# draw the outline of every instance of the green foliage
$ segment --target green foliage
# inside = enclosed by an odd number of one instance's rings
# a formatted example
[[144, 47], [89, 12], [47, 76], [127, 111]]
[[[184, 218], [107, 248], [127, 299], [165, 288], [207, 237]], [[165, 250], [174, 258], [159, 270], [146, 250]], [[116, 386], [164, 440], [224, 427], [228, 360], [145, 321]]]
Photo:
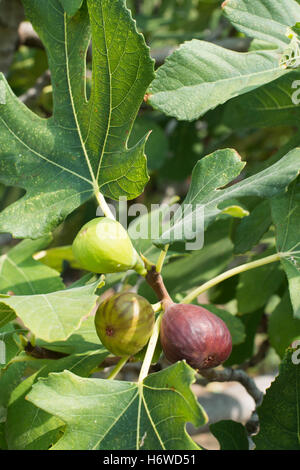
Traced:
[[235, 254], [244, 253], [251, 250], [261, 239], [264, 234], [268, 229], [271, 224], [271, 220], [270, 207], [269, 201], [265, 200], [257, 205], [251, 212], [249, 216], [244, 218], [239, 224], [235, 231], [233, 238], [234, 246], [234, 250]]
[[[235, 185], [220, 189], [231, 182], [235, 178], [239, 175], [245, 164], [241, 159], [237, 152], [231, 149], [225, 149], [213, 153], [200, 160], [195, 167], [192, 174], [192, 179], [189, 191], [182, 204], [191, 204], [192, 210], [186, 215], [180, 211], [174, 215], [173, 226], [162, 234], [160, 239], [157, 243], [164, 244], [171, 243], [174, 239], [175, 234], [180, 230], [181, 240], [186, 240], [188, 236], [192, 236], [184, 228], [187, 219], [192, 220], [201, 216], [199, 206], [204, 210], [204, 223], [206, 227], [231, 204], [226, 201], [236, 197], [255, 196], [269, 198], [283, 191], [288, 184], [295, 179], [298, 174], [300, 163], [300, 154], [298, 148], [290, 152], [278, 162], [255, 175], [243, 180]], [[222, 203], [222, 209], [218, 208]]]
[[271, 0], [229, 0], [224, 3], [224, 12], [227, 17], [236, 28], [243, 33], [249, 36], [266, 42], [275, 44], [279, 47], [285, 46], [289, 41], [286, 34], [287, 26], [293, 26], [300, 19], [300, 7], [296, 0], [277, 0], [276, 3]]
[[249, 444], [246, 431], [244, 426], [240, 423], [234, 421], [228, 420], [224, 420], [210, 425], [210, 429], [213, 435], [219, 440], [220, 444], [220, 450], [249, 450]]
[[[109, 354], [103, 349], [91, 352], [86, 351], [84, 354], [74, 355], [57, 360], [52, 360], [43, 361], [43, 365], [38, 372], [30, 376], [15, 388], [10, 398], [8, 405], [6, 429], [6, 436], [9, 449], [47, 450], [59, 437], [59, 432], [62, 428], [64, 424], [61, 420], [37, 408], [27, 400], [27, 394], [30, 390], [33, 384], [41, 377], [47, 377], [49, 373], [62, 371], [67, 369], [82, 377], [86, 377]], [[23, 417], [20, 424], [20, 416]]]
[[46, 341], [55, 341], [67, 339], [74, 331], [78, 329], [84, 317], [90, 314], [96, 304], [97, 297], [94, 293], [98, 285], [98, 280], [97, 283], [81, 287], [46, 294], [27, 296], [14, 296], [8, 297], [0, 296], [0, 325], [8, 322], [16, 317], [20, 318], [26, 327], [30, 329], [37, 337]]
[[293, 318], [293, 312], [288, 291], [286, 291], [281, 300], [270, 316], [268, 327], [268, 335], [272, 346], [280, 357], [283, 357], [287, 348], [296, 340], [300, 339], [300, 319]]
[[277, 250], [287, 254], [282, 260], [282, 264], [288, 278], [290, 294], [294, 311], [295, 317], [300, 319], [300, 243], [299, 239], [300, 227], [300, 187], [298, 178], [289, 188], [287, 193], [275, 199], [272, 203], [272, 213], [273, 221], [276, 227], [276, 234]]
[[3, 254], [0, 258], [0, 292], [4, 294], [11, 292], [16, 295], [24, 295], [45, 294], [59, 290], [65, 287], [57, 271], [45, 266], [32, 258], [35, 252], [43, 248], [47, 247], [51, 240], [50, 236], [36, 241], [25, 240], [10, 250], [9, 253]]
[[[114, 7], [108, 0], [88, 0], [73, 18], [67, 18], [58, 0], [36, 2], [32, 0], [23, 0], [26, 13], [45, 45], [51, 72], [54, 106], [53, 117], [48, 120], [39, 118], [18, 101], [2, 76], [0, 80], [5, 103], [0, 105], [1, 153], [1, 182], [20, 186], [27, 190], [27, 194], [0, 215], [1, 230], [11, 232], [17, 237], [38, 238], [48, 233], [71, 212], [98, 191], [116, 199], [120, 196], [134, 198], [141, 193], [148, 179], [144, 151], [146, 137], [129, 150], [126, 143], [140, 104], [153, 75], [153, 65], [143, 38], [137, 33], [135, 25], [123, 1], [114, 2]], [[91, 33], [94, 45], [92, 94], [87, 103], [85, 92], [85, 56]], [[33, 122], [28, 129], [27, 122]]]
[[[8, 75], [0, 77], [0, 449], [19, 450], [87, 450], [197, 450], [201, 449], [187, 432], [186, 422], [199, 429], [208, 422], [206, 413], [198, 403], [195, 384], [196, 372], [183, 361], [169, 366], [163, 354], [159, 336], [162, 298], [167, 296], [153, 265], [159, 269], [169, 296], [175, 302], [188, 302], [203, 306], [225, 321], [232, 336], [233, 351], [223, 366], [243, 369], [241, 384], [252, 394], [246, 373], [273, 372], [281, 360], [280, 370], [258, 410], [260, 428], [254, 439], [257, 449], [299, 449], [299, 349], [287, 349], [293, 343], [296, 348], [300, 337], [300, 251], [299, 174], [300, 164], [299, 99], [300, 2], [295, 0], [169, 0], [23, 0], [26, 16], [43, 43], [32, 48], [31, 39], [20, 39]], [[111, 353], [100, 342], [95, 329], [95, 315], [100, 303], [115, 293], [135, 292], [154, 305], [156, 320], [152, 335], [141, 351], [127, 359]], [[97, 258], [97, 274], [80, 270], [93, 267], [76, 261], [71, 246], [81, 228], [98, 215], [97, 204], [108, 220], [116, 208], [116, 220], [121, 221], [126, 211], [118, 203], [122, 195], [130, 201], [125, 245], [101, 227], [106, 243], [95, 237], [92, 255]], [[230, 420], [213, 423], [210, 428], [223, 450], [249, 450], [249, 427]], [[109, 258], [122, 272], [103, 275]], [[134, 308], [125, 335], [131, 336], [137, 316]], [[203, 248], [191, 246], [198, 236], [204, 235]], [[132, 257], [122, 264], [129, 244]], [[132, 269], [134, 259], [139, 261], [139, 274]], [[0, 44], [6, 42], [0, 27]], [[191, 212], [180, 211], [189, 203]], [[167, 221], [170, 207], [173, 217]]]
[[[240, 275], [239, 282], [237, 287], [236, 296], [238, 303], [238, 309], [241, 314], [253, 312], [259, 309], [265, 305], [273, 293], [276, 293], [285, 278], [283, 271], [278, 267], [278, 263], [273, 263], [258, 268], [252, 271], [245, 272]], [[269, 252], [264, 252], [264, 253], [253, 258], [254, 259], [260, 259], [271, 253]]]
[[[266, 127], [282, 125], [297, 125], [300, 113], [300, 108], [298, 103], [298, 92], [295, 88], [295, 84], [299, 81], [300, 76], [298, 71], [293, 71], [288, 74], [268, 84], [229, 101], [224, 108], [223, 121], [229, 128], [237, 129], [261, 127]], [[248, 112], [251, 108], [251, 113]]]
[[83, 2], [83, 0], [60, 0], [60, 4], [61, 3], [63, 7], [65, 12], [70, 16], [72, 16], [78, 11], [81, 6]]
[[299, 383], [300, 365], [292, 363], [294, 351], [289, 349], [281, 365], [278, 376], [267, 391], [263, 403], [258, 409], [258, 413], [260, 420], [260, 432], [254, 438], [257, 450], [269, 449], [270, 450], [300, 450], [299, 433], [299, 426], [300, 426], [298, 409], [300, 405], [299, 388]]
[[293, 26], [300, 18], [300, 9], [294, 0], [288, 0], [290, 11], [286, 14], [286, 0], [280, 0], [281, 7], [270, 0], [264, 1], [263, 7], [260, 1], [234, 1], [224, 2], [224, 11], [229, 20], [242, 32], [252, 37], [268, 42], [276, 44], [277, 50], [257, 50], [242, 54], [225, 49], [215, 45], [196, 40], [185, 43], [168, 58], [165, 63], [158, 71], [156, 78], [150, 86], [151, 104], [168, 115], [173, 116], [180, 120], [193, 120], [219, 105], [224, 103], [230, 99], [251, 91], [284, 75], [286, 71], [279, 63], [280, 54], [283, 53], [289, 40], [286, 36], [287, 26]]
[[244, 325], [246, 333], [246, 337], [242, 344], [234, 345], [230, 358], [225, 362], [225, 366], [239, 365], [244, 363], [254, 355], [255, 343], [254, 345], [257, 330], [263, 314], [262, 310], [258, 310], [249, 314], [245, 314], [240, 317], [238, 317]]
[[[29, 400], [37, 406], [57, 416], [66, 423], [66, 430], [63, 436], [53, 448], [57, 450], [70, 449], [100, 449], [104, 450], [141, 449], [145, 450], [158, 449], [166, 450], [171, 449], [198, 449], [197, 445], [188, 436], [184, 428], [184, 423], [190, 420], [196, 427], [205, 424], [207, 418], [204, 412], [198, 404], [188, 386], [194, 381], [194, 371], [184, 363], [180, 362], [164, 371], [149, 376], [143, 384], [116, 381], [112, 382], [99, 379], [80, 379], [75, 375], [67, 371], [59, 374], [50, 374], [48, 378], [40, 381], [35, 385], [28, 396]], [[129, 430], [128, 422], [135, 423]], [[76, 409], [76, 417], [73, 416]]]

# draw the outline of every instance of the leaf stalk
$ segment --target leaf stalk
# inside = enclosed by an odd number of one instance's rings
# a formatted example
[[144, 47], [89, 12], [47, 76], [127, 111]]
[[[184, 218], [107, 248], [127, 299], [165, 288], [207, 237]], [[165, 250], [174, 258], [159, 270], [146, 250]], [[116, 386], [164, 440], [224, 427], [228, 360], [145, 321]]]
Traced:
[[160, 327], [162, 316], [162, 312], [157, 318], [154, 327], [151, 338], [150, 338], [147, 349], [142, 366], [140, 372], [139, 378], [138, 379], [138, 383], [141, 384], [146, 377], [147, 377], [155, 350], [157, 342], [159, 337]]
[[222, 282], [227, 279], [243, 272], [263, 266], [278, 261], [283, 257], [283, 253], [277, 253], [252, 262], [243, 264], [227, 271], [219, 275], [193, 290], [185, 297], [179, 302], [186, 304], [190, 303], [199, 296], [199, 295]]
[[108, 380], [112, 380], [116, 377], [128, 360], [130, 356], [125, 356], [124, 358], [123, 356], [112, 371], [107, 378]]

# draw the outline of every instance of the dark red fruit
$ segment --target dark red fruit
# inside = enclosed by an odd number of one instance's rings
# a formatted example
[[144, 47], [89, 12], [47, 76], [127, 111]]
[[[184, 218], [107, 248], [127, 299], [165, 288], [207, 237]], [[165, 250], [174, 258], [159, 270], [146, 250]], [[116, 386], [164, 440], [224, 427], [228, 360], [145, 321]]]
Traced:
[[161, 342], [163, 350], [167, 359], [173, 363], [181, 360], [185, 360], [192, 367], [198, 370], [216, 367], [225, 361], [230, 355], [232, 348], [232, 342], [231, 335], [225, 323], [219, 317], [202, 307], [193, 305], [181, 304], [172, 304], [166, 311], [162, 318], [161, 331]]

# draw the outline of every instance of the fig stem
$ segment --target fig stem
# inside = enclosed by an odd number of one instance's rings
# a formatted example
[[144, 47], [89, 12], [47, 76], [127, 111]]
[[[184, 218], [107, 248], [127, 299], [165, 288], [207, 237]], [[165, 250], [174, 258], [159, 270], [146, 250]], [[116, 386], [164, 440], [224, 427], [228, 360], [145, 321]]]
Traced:
[[95, 194], [97, 201], [105, 216], [111, 219], [116, 220], [114, 215], [110, 209], [103, 195], [100, 191], [96, 191]]
[[160, 273], [156, 271], [156, 266], [153, 265], [146, 275], [146, 280], [147, 282], [151, 287], [154, 291], [159, 301], [161, 301], [163, 308], [165, 309], [167, 304], [173, 303], [173, 302], [164, 284], [163, 279]]
[[159, 337], [160, 327], [162, 317], [162, 313], [157, 317], [151, 337], [149, 341], [147, 349], [142, 366], [140, 372], [138, 380], [138, 383], [141, 384], [147, 376], [151, 365], [152, 360], [155, 350], [157, 342]]
[[278, 261], [282, 258], [283, 254], [281, 253], [276, 253], [276, 254], [256, 260], [252, 262], [247, 263], [240, 265], [221, 274], [212, 279], [195, 289], [190, 292], [187, 296], [182, 299], [180, 303], [188, 304], [198, 297], [198, 296], [212, 287], [222, 282], [227, 279], [236, 275], [240, 273]]
[[122, 357], [112, 371], [108, 376], [107, 378], [108, 380], [112, 380], [115, 378], [126, 363], [128, 360], [130, 356], [124, 356], [126, 357]]
[[165, 245], [159, 256], [156, 266], [156, 271], [159, 273], [161, 273], [164, 262], [169, 248], [169, 244]]

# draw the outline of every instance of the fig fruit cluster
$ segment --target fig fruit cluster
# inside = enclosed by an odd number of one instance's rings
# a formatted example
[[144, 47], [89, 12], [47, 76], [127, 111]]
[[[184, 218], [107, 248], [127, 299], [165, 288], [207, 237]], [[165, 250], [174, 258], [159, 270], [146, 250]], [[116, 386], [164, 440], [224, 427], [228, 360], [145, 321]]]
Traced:
[[123, 226], [118, 222], [112, 219], [105, 217], [98, 217], [85, 224], [78, 233], [73, 243], [72, 248], [73, 253], [80, 266], [85, 270], [100, 274], [121, 272], [133, 269], [141, 274], [145, 270], [143, 262], [134, 248], [127, 232]]
[[125, 292], [114, 295], [102, 303], [97, 310], [95, 318], [95, 325], [98, 336], [105, 347], [116, 356], [129, 356], [134, 355], [142, 349], [148, 341], [152, 333], [155, 321], [155, 317], [153, 309], [150, 303], [143, 297], [131, 292]]
[[192, 367], [199, 370], [216, 367], [225, 361], [231, 353], [232, 349], [232, 342], [231, 335], [225, 323], [219, 317], [202, 307], [193, 305], [181, 304], [170, 304], [162, 318], [160, 337], [163, 350], [166, 357], [171, 363], [181, 360], [185, 360]]

